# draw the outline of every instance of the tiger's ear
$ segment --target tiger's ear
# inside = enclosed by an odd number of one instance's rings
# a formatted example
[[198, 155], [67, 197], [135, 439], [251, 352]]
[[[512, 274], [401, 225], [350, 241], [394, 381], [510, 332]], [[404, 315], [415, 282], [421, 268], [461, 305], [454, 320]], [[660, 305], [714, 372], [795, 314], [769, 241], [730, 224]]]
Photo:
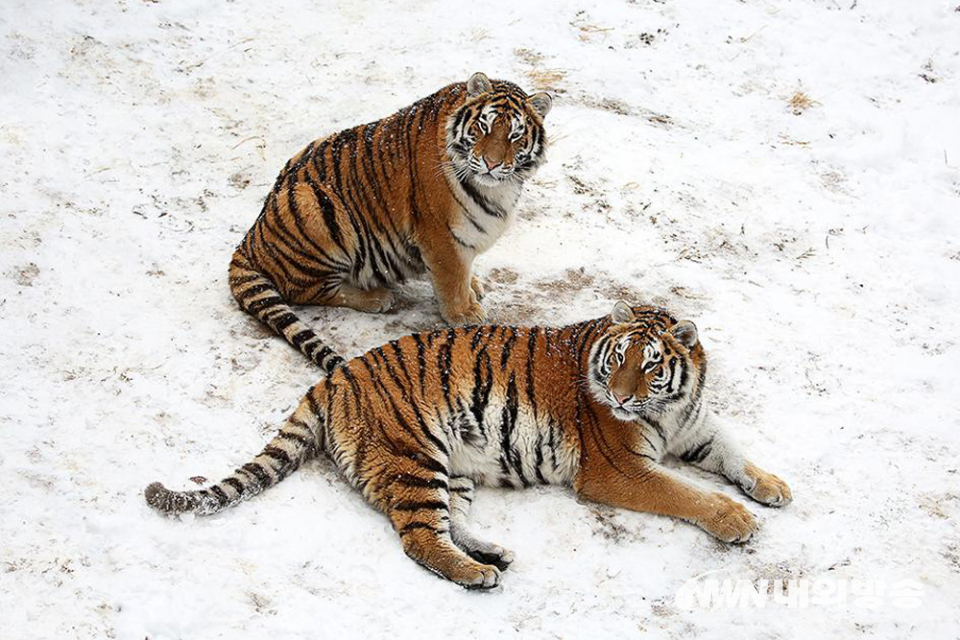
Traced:
[[698, 331], [694, 323], [688, 320], [681, 320], [670, 329], [670, 333], [682, 344], [687, 348], [691, 348], [698, 343]]
[[610, 315], [612, 321], [617, 324], [625, 323], [633, 321], [635, 319], [635, 315], [631, 307], [625, 302], [621, 300], [616, 303]]
[[539, 114], [541, 118], [546, 116], [552, 108], [552, 97], [547, 92], [540, 92], [530, 97], [528, 101], [532, 108]]
[[492, 85], [488, 77], [483, 72], [476, 72], [467, 80], [467, 92], [469, 96], [475, 96], [492, 91]]

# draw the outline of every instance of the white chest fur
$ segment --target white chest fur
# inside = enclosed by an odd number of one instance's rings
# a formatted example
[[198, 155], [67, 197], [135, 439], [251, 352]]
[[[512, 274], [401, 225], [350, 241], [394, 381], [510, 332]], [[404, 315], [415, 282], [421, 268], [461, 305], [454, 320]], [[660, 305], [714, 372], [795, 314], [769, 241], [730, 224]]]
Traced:
[[495, 186], [485, 186], [472, 182], [464, 188], [455, 178], [450, 181], [457, 205], [458, 211], [451, 225], [451, 231], [462, 250], [476, 254], [482, 253], [489, 249], [511, 224], [515, 216], [514, 211], [522, 186], [519, 182], [511, 180]]

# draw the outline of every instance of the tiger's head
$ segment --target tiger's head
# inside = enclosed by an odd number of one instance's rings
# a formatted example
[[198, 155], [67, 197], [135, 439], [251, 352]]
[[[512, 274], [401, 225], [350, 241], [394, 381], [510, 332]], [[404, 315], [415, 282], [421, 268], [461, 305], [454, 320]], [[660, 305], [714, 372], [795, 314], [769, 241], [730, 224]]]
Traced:
[[589, 389], [597, 401], [608, 406], [616, 417], [622, 420], [634, 420], [640, 417], [663, 414], [680, 407], [690, 400], [693, 393], [701, 384], [705, 370], [705, 358], [695, 325], [688, 320], [677, 321], [664, 311], [649, 307], [632, 308], [621, 300], [615, 305], [610, 317], [612, 323], [601, 337], [596, 340], [590, 353], [588, 379]]
[[546, 140], [542, 120], [551, 109], [552, 100], [549, 94], [542, 92], [529, 96], [513, 83], [499, 80], [491, 81], [485, 74], [477, 72], [466, 83], [466, 98], [464, 104], [453, 113], [447, 123], [447, 149], [456, 177], [461, 180], [470, 179], [484, 186], [497, 186], [511, 180], [522, 181], [531, 175], [545, 159]]

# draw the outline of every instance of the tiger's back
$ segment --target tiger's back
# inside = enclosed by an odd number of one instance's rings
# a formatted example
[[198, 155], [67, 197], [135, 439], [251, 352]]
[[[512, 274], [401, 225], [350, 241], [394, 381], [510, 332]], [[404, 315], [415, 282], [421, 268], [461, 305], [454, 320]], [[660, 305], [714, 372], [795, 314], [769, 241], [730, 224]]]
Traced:
[[[451, 476], [469, 476], [480, 484], [523, 487], [539, 484], [569, 484], [576, 472], [580, 454], [578, 435], [566, 426], [578, 422], [578, 365], [570, 356], [571, 331], [540, 327], [526, 328], [490, 325], [427, 332], [401, 338], [352, 360], [317, 385], [317, 397], [331, 402], [326, 440], [348, 478], [363, 478], [382, 469], [386, 453], [379, 448], [417, 451], [445, 467]], [[394, 426], [388, 435], [380, 427], [386, 423]], [[398, 462], [407, 467], [402, 455]]]
[[425, 211], [450, 209], [449, 195], [444, 193], [442, 173], [437, 170], [444, 142], [438, 123], [462, 100], [466, 84], [460, 83], [448, 86], [382, 120], [350, 128], [311, 143], [286, 163], [266, 201], [261, 214], [238, 248], [235, 262], [246, 261], [271, 277], [285, 298], [292, 302], [306, 304], [324, 300], [340, 283], [345, 269], [356, 286], [383, 287], [423, 272], [424, 265], [417, 246], [412, 243], [413, 223]]

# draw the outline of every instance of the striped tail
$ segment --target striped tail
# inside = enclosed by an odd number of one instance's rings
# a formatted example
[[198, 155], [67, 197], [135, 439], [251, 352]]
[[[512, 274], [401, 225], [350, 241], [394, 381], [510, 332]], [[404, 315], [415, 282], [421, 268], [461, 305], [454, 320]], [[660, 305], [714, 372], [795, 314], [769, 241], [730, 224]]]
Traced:
[[284, 300], [273, 282], [254, 267], [241, 247], [236, 250], [230, 265], [229, 278], [231, 290], [240, 307], [270, 327], [322, 369], [328, 375], [345, 360], [323, 342], [308, 326], [301, 322], [288, 304]]
[[145, 488], [146, 502], [156, 510], [168, 514], [191, 512], [201, 515], [212, 514], [250, 498], [281, 481], [315, 455], [321, 447], [324, 416], [319, 412], [312, 388], [308, 394], [278, 433], [252, 461], [235, 470], [233, 474], [218, 483], [204, 489], [188, 491], [170, 491], [157, 481]]

